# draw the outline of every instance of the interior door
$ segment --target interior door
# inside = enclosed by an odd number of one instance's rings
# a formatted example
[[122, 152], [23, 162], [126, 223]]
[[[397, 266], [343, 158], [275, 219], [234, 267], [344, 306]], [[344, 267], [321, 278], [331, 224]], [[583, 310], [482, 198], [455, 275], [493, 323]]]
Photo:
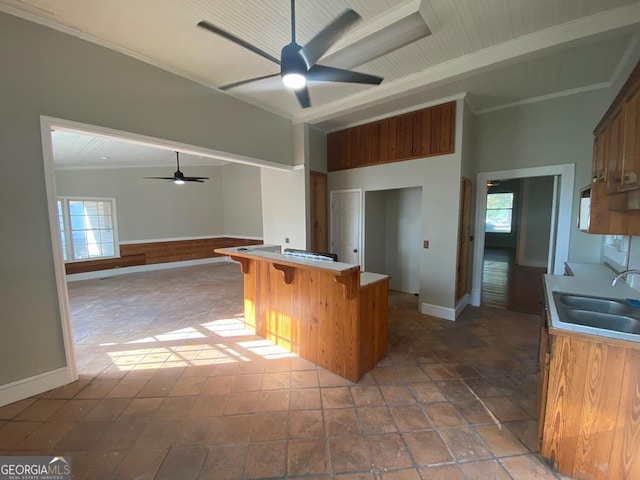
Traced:
[[353, 264], [360, 265], [361, 236], [362, 194], [362, 190], [347, 190], [343, 191], [332, 191], [330, 195], [331, 203], [331, 252], [337, 254], [338, 261]]
[[327, 195], [327, 173], [310, 171], [310, 194], [311, 230], [311, 250], [317, 252], [328, 252], [328, 244], [327, 211], [328, 202]]
[[458, 300], [466, 294], [468, 289], [469, 251], [470, 241], [470, 220], [471, 198], [471, 181], [467, 178], [463, 177], [461, 187], [461, 197], [459, 217], [459, 232], [457, 262], [456, 293], [456, 300]]

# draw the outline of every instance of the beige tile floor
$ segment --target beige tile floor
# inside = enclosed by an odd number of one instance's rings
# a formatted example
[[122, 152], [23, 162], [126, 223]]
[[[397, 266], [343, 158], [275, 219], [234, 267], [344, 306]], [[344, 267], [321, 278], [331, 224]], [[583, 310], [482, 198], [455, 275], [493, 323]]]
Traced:
[[217, 264], [136, 274], [68, 284], [80, 380], [72, 384], [0, 409], [0, 454], [71, 454], [75, 479], [173, 479], [290, 478], [359, 480], [447, 479], [559, 479], [534, 455], [536, 439], [535, 381], [538, 317], [487, 308], [467, 308], [458, 322], [447, 322], [417, 313], [417, 296], [390, 292], [388, 356], [356, 385], [283, 351], [242, 328], [242, 276], [235, 264]]

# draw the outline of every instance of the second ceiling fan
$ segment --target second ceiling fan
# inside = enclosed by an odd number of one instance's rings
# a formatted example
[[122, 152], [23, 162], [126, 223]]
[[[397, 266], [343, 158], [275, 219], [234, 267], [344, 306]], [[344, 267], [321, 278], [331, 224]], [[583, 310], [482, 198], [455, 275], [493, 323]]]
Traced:
[[291, 42], [282, 48], [280, 59], [276, 58], [257, 47], [206, 21], [199, 22], [198, 26], [223, 37], [255, 53], [280, 66], [280, 73], [271, 74], [244, 80], [221, 86], [221, 91], [249, 83], [280, 75], [285, 85], [293, 90], [302, 108], [307, 108], [311, 106], [307, 82], [314, 81], [356, 83], [378, 85], [382, 82], [383, 78], [373, 75], [322, 65], [316, 63], [343, 34], [362, 17], [353, 10], [347, 9], [311, 39], [306, 45], [302, 46], [296, 43], [295, 14], [295, 0], [291, 0]]

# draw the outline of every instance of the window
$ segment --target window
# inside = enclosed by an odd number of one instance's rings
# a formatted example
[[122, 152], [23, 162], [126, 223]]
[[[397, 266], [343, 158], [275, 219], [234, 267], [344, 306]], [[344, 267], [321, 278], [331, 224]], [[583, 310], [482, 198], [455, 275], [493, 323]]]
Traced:
[[514, 193], [491, 193], [487, 195], [487, 206], [485, 232], [490, 233], [511, 233], [512, 227], [512, 216]]
[[115, 211], [115, 199], [103, 198], [72, 198], [60, 197], [58, 201], [58, 214], [64, 261], [76, 261], [119, 256]]

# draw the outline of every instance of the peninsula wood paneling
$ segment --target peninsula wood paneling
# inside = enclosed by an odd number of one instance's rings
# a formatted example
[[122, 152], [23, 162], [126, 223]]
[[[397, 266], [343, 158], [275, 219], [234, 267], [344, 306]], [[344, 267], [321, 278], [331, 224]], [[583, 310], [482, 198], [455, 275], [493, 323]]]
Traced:
[[444, 104], [370, 123], [331, 133], [327, 138], [327, 159], [329, 171], [334, 171], [438, 155], [450, 154], [454, 152], [455, 136], [455, 101]]
[[360, 268], [353, 266], [341, 273], [319, 266], [300, 265], [289, 259], [280, 261], [276, 259], [252, 256], [244, 253], [228, 254], [240, 263], [244, 278], [245, 328], [293, 353], [349, 380], [356, 382], [386, 355], [388, 311], [388, 278], [360, 287]]
[[542, 448], [541, 455], [552, 461], [560, 473], [574, 478], [589, 479], [640, 479], [640, 363], [640, 351], [636, 346], [625, 348], [625, 342], [599, 342], [597, 338], [587, 340], [584, 336], [556, 335], [552, 347]]
[[152, 242], [120, 245], [120, 258], [103, 259], [65, 263], [66, 274], [83, 273], [132, 266], [137, 266], [218, 257], [222, 255], [214, 253], [214, 249], [237, 246], [258, 245], [264, 243], [260, 240], [225, 237], [203, 239], [171, 241]]

